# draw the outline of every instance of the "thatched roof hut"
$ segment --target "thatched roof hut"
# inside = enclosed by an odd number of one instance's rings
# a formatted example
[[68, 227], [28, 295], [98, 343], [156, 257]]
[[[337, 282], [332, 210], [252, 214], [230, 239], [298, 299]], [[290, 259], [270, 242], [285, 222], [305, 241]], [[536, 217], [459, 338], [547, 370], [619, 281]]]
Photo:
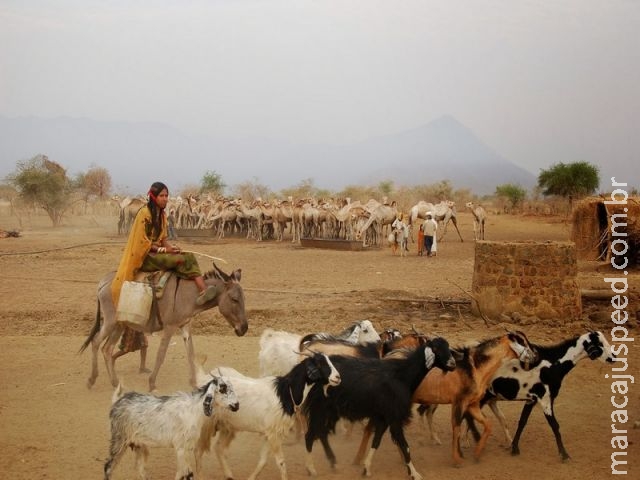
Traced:
[[[611, 243], [617, 239], [625, 240], [628, 246], [627, 256], [630, 265], [637, 265], [640, 243], [640, 197], [630, 197], [625, 204], [608, 204], [604, 202], [610, 198], [596, 197], [588, 197], [575, 204], [572, 213], [572, 220], [571, 239], [576, 245], [577, 258], [581, 260], [596, 260], [609, 261], [611, 256]], [[615, 232], [619, 236], [613, 236], [612, 219], [614, 214]], [[620, 234], [627, 234], [621, 237]]]

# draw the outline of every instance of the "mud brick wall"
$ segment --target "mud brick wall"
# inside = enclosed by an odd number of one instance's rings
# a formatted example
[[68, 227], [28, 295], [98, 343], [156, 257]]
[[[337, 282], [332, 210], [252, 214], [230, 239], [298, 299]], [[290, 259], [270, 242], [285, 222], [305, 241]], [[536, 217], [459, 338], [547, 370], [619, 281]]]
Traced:
[[580, 318], [582, 310], [580, 291], [577, 281], [577, 261], [575, 244], [571, 242], [501, 242], [477, 241], [475, 248], [475, 261], [472, 288], [474, 298], [473, 309], [475, 314], [482, 313], [491, 318], [499, 319], [501, 314], [510, 315], [515, 312], [525, 316], [533, 316], [543, 319], [575, 320]]

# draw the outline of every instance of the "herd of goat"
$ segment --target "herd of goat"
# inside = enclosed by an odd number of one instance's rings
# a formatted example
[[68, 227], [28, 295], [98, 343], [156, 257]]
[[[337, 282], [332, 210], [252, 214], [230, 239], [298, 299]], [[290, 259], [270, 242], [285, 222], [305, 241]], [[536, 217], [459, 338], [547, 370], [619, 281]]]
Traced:
[[[519, 454], [519, 440], [533, 406], [540, 405], [555, 437], [561, 459], [570, 458], [563, 444], [553, 407], [564, 377], [583, 358], [612, 362], [616, 359], [604, 335], [596, 330], [547, 346], [531, 343], [523, 332], [513, 331], [465, 346], [451, 346], [444, 338], [427, 336], [417, 332], [402, 334], [396, 330], [387, 330], [379, 334], [369, 320], [363, 320], [336, 334], [317, 333], [304, 336], [266, 328], [261, 337], [259, 357], [260, 377], [253, 378], [227, 366], [219, 366], [207, 372], [200, 366], [198, 374], [198, 388], [192, 392], [162, 396], [132, 392], [123, 394], [120, 385], [114, 393], [110, 414], [111, 434], [109, 456], [104, 466], [104, 479], [110, 479], [114, 468], [129, 447], [135, 452], [138, 474], [145, 479], [145, 463], [151, 446], [173, 447], [177, 455], [177, 479], [194, 479], [199, 475], [203, 455], [212, 445], [226, 479], [234, 478], [226, 454], [237, 432], [254, 432], [264, 437], [257, 464], [249, 479], [257, 478], [271, 453], [283, 479], [287, 479], [287, 469], [282, 447], [284, 439], [295, 432], [304, 438], [306, 453], [305, 465], [308, 475], [316, 474], [311, 452], [318, 439], [332, 468], [337, 464], [329, 439], [340, 419], [346, 423], [364, 421], [364, 431], [355, 462], [363, 466], [363, 475], [370, 475], [372, 460], [386, 430], [398, 447], [409, 476], [415, 480], [423, 478], [413, 464], [404, 430], [417, 403], [419, 413], [430, 421], [437, 404], [451, 404], [453, 464], [461, 463], [461, 430], [464, 420], [476, 440], [475, 457], [480, 458], [491, 430], [491, 423], [481, 410], [488, 403], [500, 422], [514, 454]], [[511, 438], [497, 400], [524, 400], [524, 405], [515, 436]], [[439, 443], [436, 433], [431, 429], [432, 438]]]

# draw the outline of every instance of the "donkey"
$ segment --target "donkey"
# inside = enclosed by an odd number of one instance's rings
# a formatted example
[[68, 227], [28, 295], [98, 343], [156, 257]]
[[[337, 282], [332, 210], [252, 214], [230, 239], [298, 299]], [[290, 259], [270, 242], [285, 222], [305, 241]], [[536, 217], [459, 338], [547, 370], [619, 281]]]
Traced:
[[388, 235], [388, 240], [391, 246], [392, 253], [394, 256], [398, 250], [400, 250], [400, 256], [402, 257], [406, 256], [406, 252], [408, 251], [408, 238], [404, 236], [404, 231], [400, 228], [396, 228]]
[[[154, 368], [149, 378], [149, 391], [155, 390], [157, 376], [166, 354], [171, 338], [180, 328], [187, 352], [191, 386], [196, 388], [196, 377], [195, 354], [190, 328], [191, 318], [196, 314], [217, 306], [222, 315], [234, 329], [236, 335], [242, 336], [248, 331], [248, 324], [245, 312], [244, 292], [240, 284], [241, 269], [237, 269], [230, 274], [225, 273], [214, 264], [214, 269], [204, 275], [206, 286], [216, 286], [221, 293], [213, 299], [201, 306], [196, 306], [197, 288], [194, 282], [181, 280], [173, 276], [166, 282], [164, 294], [157, 302], [157, 311], [161, 325], [154, 326], [129, 325], [132, 329], [148, 332], [163, 330], [163, 335], [157, 354]], [[113, 350], [124, 329], [123, 325], [115, 321], [116, 312], [111, 293], [111, 284], [116, 272], [110, 272], [98, 284], [96, 320], [91, 331], [79, 351], [81, 354], [91, 343], [92, 349], [92, 365], [91, 374], [87, 382], [88, 389], [93, 386], [98, 375], [98, 350], [101, 344], [107, 370], [112, 384], [115, 388], [119, 383], [112, 356]]]

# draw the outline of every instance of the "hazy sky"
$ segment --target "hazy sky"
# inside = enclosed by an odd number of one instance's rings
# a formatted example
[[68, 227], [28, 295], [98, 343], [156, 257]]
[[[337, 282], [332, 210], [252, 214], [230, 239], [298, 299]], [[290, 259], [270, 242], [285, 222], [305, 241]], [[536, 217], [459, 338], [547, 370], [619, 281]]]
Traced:
[[555, 163], [584, 160], [599, 165], [610, 162], [622, 180], [632, 177], [639, 186], [640, 116], [640, 1], [632, 0], [442, 0], [143, 0], [0, 0], [0, 114], [12, 117], [31, 115], [45, 117], [68, 116], [107, 120], [156, 121], [171, 124], [187, 132], [219, 136], [276, 138], [297, 142], [349, 143], [417, 127], [445, 114], [452, 115], [503, 156], [535, 173]]

